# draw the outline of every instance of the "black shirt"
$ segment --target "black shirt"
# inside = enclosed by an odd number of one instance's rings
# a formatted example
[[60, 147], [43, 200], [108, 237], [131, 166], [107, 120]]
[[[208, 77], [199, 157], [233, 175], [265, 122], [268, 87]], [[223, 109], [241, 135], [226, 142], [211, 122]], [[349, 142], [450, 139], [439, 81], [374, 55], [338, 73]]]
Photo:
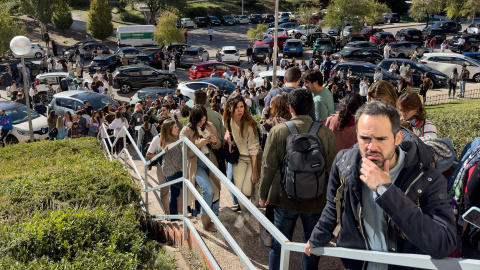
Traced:
[[95, 109], [91, 106], [85, 107], [84, 105], [84, 109], [88, 112], [86, 113], [90, 116], [92, 116], [92, 111]]
[[246, 55], [247, 53], [247, 56], [253, 55], [253, 48], [247, 48]]

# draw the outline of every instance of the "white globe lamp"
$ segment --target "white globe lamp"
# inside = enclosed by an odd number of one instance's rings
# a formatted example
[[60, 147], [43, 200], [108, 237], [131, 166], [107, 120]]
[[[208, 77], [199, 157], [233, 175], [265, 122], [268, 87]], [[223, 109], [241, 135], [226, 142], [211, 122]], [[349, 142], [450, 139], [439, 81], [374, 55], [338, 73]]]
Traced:
[[11, 40], [10, 44], [10, 48], [14, 54], [21, 56], [27, 55], [31, 50], [31, 42], [27, 37], [21, 36], [16, 36]]

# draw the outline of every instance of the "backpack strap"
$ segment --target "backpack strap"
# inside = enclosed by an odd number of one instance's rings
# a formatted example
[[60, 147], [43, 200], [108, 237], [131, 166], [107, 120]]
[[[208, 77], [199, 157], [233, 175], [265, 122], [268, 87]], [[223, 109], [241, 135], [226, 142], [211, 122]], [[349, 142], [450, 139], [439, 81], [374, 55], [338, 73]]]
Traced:
[[334, 198], [334, 202], [336, 203], [337, 221], [337, 225], [334, 231], [334, 235], [337, 237], [340, 230], [341, 224], [341, 202], [343, 198], [343, 194], [345, 189], [346, 181], [345, 177], [340, 170], [339, 173], [340, 185], [336, 192], [336, 194]]
[[288, 128], [291, 134], [298, 134], [298, 131], [295, 125], [292, 121], [287, 121], [283, 123], [288, 127]]
[[310, 128], [309, 133], [309, 134], [316, 135], [317, 135], [319, 130], [321, 126], [321, 124], [317, 122], [313, 122]]

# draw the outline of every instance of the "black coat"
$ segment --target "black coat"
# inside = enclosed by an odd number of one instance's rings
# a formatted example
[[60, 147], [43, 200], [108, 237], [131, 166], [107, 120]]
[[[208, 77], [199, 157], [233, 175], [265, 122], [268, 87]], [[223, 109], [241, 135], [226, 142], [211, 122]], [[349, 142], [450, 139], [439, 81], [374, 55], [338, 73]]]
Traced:
[[[387, 227], [386, 240], [388, 252], [427, 254], [433, 258], [438, 259], [448, 256], [456, 247], [456, 232], [453, 213], [452, 209], [447, 198], [445, 178], [435, 169], [428, 165], [433, 157], [432, 151], [412, 133], [403, 128], [403, 138], [400, 146], [406, 153], [404, 167], [393, 185], [380, 197], [376, 199], [376, 203], [382, 208], [387, 217]], [[337, 246], [364, 250], [369, 248], [365, 235], [363, 223], [361, 218], [362, 212], [362, 182], [359, 177], [361, 155], [357, 144], [351, 148], [343, 150], [338, 153], [331, 169], [327, 193], [327, 203], [318, 222], [313, 231], [309, 241], [312, 247], [326, 246], [333, 237], [333, 232], [337, 224], [337, 214], [334, 200], [337, 190], [340, 185], [339, 178], [340, 171], [345, 177], [346, 183], [342, 204], [341, 227], [337, 241]], [[361, 261], [342, 259], [344, 266], [348, 269], [364, 269], [365, 262]], [[389, 266], [389, 269], [412, 269], [393, 266]]]

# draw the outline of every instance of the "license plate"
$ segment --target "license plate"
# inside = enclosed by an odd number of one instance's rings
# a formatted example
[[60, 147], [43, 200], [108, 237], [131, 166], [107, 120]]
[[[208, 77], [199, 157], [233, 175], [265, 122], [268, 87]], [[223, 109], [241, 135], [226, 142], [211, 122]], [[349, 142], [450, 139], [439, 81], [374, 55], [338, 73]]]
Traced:
[[292, 48], [289, 50], [293, 51], [296, 51], [296, 48]]
[[413, 38], [419, 38], [419, 36], [413, 36]]

